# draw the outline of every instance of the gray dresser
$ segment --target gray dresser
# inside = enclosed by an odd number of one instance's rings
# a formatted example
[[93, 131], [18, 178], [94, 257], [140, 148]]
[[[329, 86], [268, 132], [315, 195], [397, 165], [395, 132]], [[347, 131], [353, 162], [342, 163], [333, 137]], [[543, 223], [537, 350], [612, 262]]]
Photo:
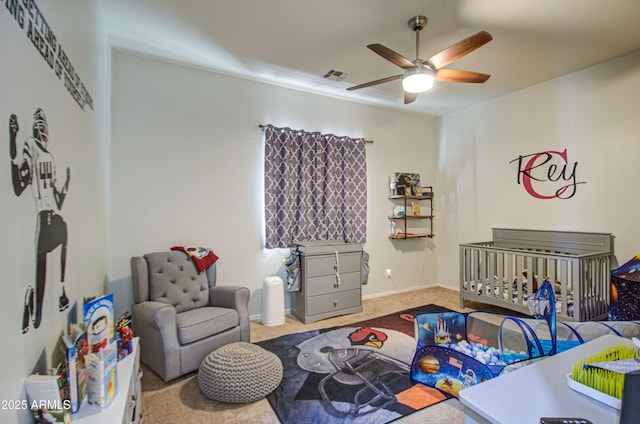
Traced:
[[291, 292], [291, 311], [294, 316], [304, 323], [309, 323], [343, 314], [357, 313], [362, 311], [361, 278], [362, 246], [356, 243], [345, 243], [341, 241], [312, 241], [295, 243], [291, 248], [298, 251], [300, 256], [300, 291]]

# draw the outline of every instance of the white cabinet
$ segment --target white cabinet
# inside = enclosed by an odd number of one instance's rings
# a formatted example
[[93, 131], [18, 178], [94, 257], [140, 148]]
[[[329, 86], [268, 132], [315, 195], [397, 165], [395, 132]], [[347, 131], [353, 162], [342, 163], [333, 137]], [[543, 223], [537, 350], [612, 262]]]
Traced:
[[102, 411], [96, 407], [87, 403], [85, 399], [80, 409], [77, 413], [72, 415], [72, 423], [77, 424], [113, 424], [117, 423], [130, 424], [141, 424], [143, 420], [141, 411], [142, 407], [141, 388], [141, 380], [142, 371], [140, 367], [139, 352], [138, 344], [139, 340], [136, 336], [133, 340], [133, 349], [132, 353], [118, 363], [117, 373], [118, 383], [118, 393], [112, 403], [106, 410]]

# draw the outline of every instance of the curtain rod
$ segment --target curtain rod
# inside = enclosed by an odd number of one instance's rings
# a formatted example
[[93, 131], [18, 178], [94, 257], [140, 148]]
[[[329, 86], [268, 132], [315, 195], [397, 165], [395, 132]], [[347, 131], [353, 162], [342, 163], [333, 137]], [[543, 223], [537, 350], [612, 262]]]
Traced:
[[[270, 125], [259, 124], [259, 128], [264, 129], [268, 127]], [[367, 144], [373, 144], [374, 142], [375, 141], [365, 139], [364, 142]], [[273, 128], [278, 129], [284, 129], [282, 128], [276, 127], [272, 125], [271, 125]], [[301, 131], [306, 132], [304, 129], [302, 130], [293, 130], [296, 131]], [[332, 134], [327, 134], [330, 135], [334, 135]], [[339, 137], [341, 136], [337, 136], [335, 137]]]

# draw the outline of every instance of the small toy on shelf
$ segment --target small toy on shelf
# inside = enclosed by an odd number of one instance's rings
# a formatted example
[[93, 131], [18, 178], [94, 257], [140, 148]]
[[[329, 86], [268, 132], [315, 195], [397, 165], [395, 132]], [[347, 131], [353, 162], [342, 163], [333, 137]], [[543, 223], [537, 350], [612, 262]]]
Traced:
[[130, 312], [124, 312], [118, 319], [116, 326], [118, 350], [118, 359], [121, 360], [132, 352], [133, 348], [132, 339], [133, 341], [132, 318]]

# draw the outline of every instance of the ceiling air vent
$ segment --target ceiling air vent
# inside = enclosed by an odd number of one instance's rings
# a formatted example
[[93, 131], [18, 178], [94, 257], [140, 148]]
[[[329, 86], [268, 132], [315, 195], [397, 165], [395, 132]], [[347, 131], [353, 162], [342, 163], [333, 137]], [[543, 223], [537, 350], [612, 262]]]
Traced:
[[331, 69], [330, 70], [326, 72], [323, 76], [324, 79], [327, 79], [333, 81], [342, 81], [347, 75], [348, 77], [348, 73], [342, 71]]

